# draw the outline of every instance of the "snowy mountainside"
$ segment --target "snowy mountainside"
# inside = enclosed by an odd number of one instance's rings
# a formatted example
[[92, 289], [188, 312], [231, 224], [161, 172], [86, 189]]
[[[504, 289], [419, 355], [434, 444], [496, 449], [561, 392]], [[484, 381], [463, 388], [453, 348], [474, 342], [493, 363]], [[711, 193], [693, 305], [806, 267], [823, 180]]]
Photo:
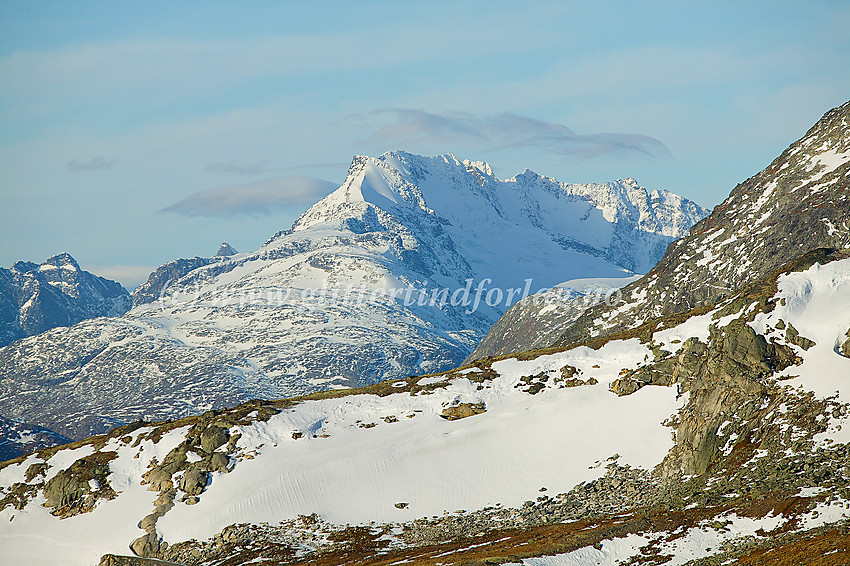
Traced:
[[735, 187], [728, 198], [691, 229], [689, 234], [668, 247], [664, 256], [645, 277], [623, 289], [626, 306], [619, 308], [602, 304], [589, 309], [574, 323], [568, 326], [555, 344], [566, 345], [632, 326], [639, 321], [715, 303], [804, 251], [819, 247], [844, 248], [850, 246], [850, 101], [827, 112], [803, 137], [792, 144], [764, 170]]
[[600, 302], [619, 303], [622, 297], [618, 289], [638, 279], [638, 275], [630, 277], [620, 278], [595, 278], [565, 282], [547, 291], [532, 294], [511, 306], [490, 329], [465, 362], [471, 362], [489, 357], [547, 347], [554, 343], [561, 335], [564, 328], [576, 320], [584, 311]]
[[103, 316], [119, 316], [131, 308], [130, 294], [117, 282], [97, 276], [81, 269], [75, 259], [68, 253], [62, 253], [51, 257], [39, 264], [23, 261], [16, 262], [11, 269], [0, 268], [0, 347], [20, 338], [34, 335], [57, 326], [68, 326], [85, 319]]
[[251, 403], [169, 423], [128, 425], [103, 436], [19, 458], [0, 467], [0, 555], [29, 564], [93, 564], [104, 554], [152, 556], [179, 564], [246, 563], [273, 559], [282, 564], [334, 564], [346, 560], [364, 564], [404, 561], [427, 564], [513, 559], [528, 564], [579, 564], [606, 549], [634, 562], [682, 564], [694, 558], [713, 556], [720, 562], [807, 539], [829, 549], [850, 517], [850, 401], [846, 388], [850, 365], [850, 251], [815, 250], [711, 308], [659, 319], [618, 338], [540, 355], [486, 362], [436, 375], [383, 382], [360, 390], [328, 391], [303, 398]]
[[342, 187], [306, 211], [288, 230], [277, 233], [256, 252], [172, 261], [156, 270], [134, 295], [135, 307], [123, 317], [84, 322], [68, 329], [55, 330], [0, 350], [0, 414], [46, 427], [70, 438], [82, 438], [137, 419], [160, 420], [195, 414], [256, 398], [271, 399], [331, 388], [352, 387], [408, 375], [434, 372], [459, 365], [506, 307], [526, 293], [572, 278], [628, 276], [631, 269], [647, 269], [665, 247], [707, 212], [690, 201], [664, 191], [646, 191], [631, 180], [589, 185], [563, 184], [527, 171], [508, 181], [497, 180], [487, 164], [461, 161], [451, 155], [424, 157], [394, 151], [377, 158], [356, 157]]

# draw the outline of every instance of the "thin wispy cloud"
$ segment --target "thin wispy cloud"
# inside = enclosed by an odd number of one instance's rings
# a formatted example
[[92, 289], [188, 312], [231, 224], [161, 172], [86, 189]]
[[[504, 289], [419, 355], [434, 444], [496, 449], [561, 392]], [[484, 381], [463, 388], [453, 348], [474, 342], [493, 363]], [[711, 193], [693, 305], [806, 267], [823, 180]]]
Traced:
[[174, 204], [160, 210], [161, 213], [173, 213], [188, 217], [208, 217], [229, 218], [243, 216], [268, 216], [276, 210], [288, 207], [309, 205], [321, 199], [337, 188], [337, 184], [308, 176], [286, 176], [247, 184], [234, 185], [197, 192]]
[[228, 162], [217, 162], [209, 163], [206, 167], [206, 172], [225, 173], [230, 173], [242, 175], [254, 175], [266, 173], [277, 170], [268, 167], [269, 161], [263, 160], [252, 163], [248, 163], [237, 160], [233, 160]]
[[512, 113], [505, 113], [491, 116], [457, 112], [434, 113], [413, 109], [396, 108], [379, 110], [348, 116], [352, 120], [384, 123], [363, 142], [384, 148], [426, 144], [461, 144], [483, 151], [496, 151], [524, 147], [532, 147], [550, 153], [588, 158], [618, 152], [634, 152], [654, 158], [671, 156], [670, 151], [664, 143], [650, 136], [627, 133], [605, 133], [577, 134], [565, 125], [536, 119]]
[[108, 160], [101, 156], [97, 156], [87, 161], [83, 161], [75, 158], [66, 164], [67, 168], [72, 171], [79, 172], [88, 171], [107, 170], [112, 168], [115, 163], [115, 160]]

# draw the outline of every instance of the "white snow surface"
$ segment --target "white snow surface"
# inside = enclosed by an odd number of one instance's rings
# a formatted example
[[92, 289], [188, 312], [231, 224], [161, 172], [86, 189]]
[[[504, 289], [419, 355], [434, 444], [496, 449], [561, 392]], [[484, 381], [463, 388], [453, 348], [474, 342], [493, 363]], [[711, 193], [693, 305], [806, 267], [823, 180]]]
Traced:
[[[850, 402], [850, 359], [841, 355], [838, 351], [839, 344], [848, 339], [847, 333], [850, 328], [850, 260], [839, 260], [824, 265], [816, 264], [807, 270], [780, 276], [777, 297], [781, 301], [771, 313], [757, 315], [751, 326], [759, 333], [765, 333], [769, 327], [774, 327], [780, 319], [793, 325], [801, 335], [814, 341], [815, 345], [805, 352], [804, 363], [800, 366], [791, 366], [784, 371], [783, 376], [797, 376], [786, 383], [814, 392], [820, 398], [837, 395], [837, 399], [844, 403]], [[802, 349], [795, 346], [799, 354], [803, 353]]]

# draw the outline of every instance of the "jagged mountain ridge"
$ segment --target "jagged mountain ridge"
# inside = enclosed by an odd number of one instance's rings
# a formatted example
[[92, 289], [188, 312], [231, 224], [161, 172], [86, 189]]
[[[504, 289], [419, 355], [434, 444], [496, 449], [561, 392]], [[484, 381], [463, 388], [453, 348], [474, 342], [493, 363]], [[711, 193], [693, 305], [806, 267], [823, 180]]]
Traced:
[[76, 260], [68, 252], [51, 256], [41, 264], [25, 261], [17, 261], [10, 269], [0, 268], [0, 347], [20, 338], [37, 334], [58, 326], [70, 326], [84, 319], [105, 316], [119, 316], [131, 308], [131, 296], [119, 283], [82, 270]]
[[[160, 420], [202, 412], [255, 398], [277, 398], [329, 388], [357, 386], [393, 377], [437, 371], [459, 364], [505, 308], [481, 298], [477, 305], [428, 304], [417, 291], [450, 290], [452, 298], [472, 282], [521, 291], [530, 277], [535, 286], [549, 286], [574, 277], [629, 275], [624, 266], [644, 268], [706, 211], [689, 201], [665, 191], [646, 191], [630, 180], [590, 185], [565, 184], [528, 172], [506, 181], [497, 180], [487, 164], [461, 161], [450, 155], [429, 158], [394, 151], [377, 158], [355, 157], [344, 185], [304, 213], [290, 229], [276, 234], [256, 252], [172, 262], [156, 270], [134, 295], [136, 306], [123, 317], [89, 322], [51, 332], [0, 350], [1, 414], [46, 427], [76, 439], [137, 419]], [[383, 300], [393, 289], [412, 292]]]
[[574, 322], [569, 323], [555, 344], [563, 346], [627, 328], [655, 317], [715, 303], [746, 284], [773, 270], [789, 258], [816, 247], [843, 248], [850, 246], [850, 101], [829, 111], [800, 139], [792, 144], [764, 170], [735, 187], [728, 198], [691, 229], [688, 235], [669, 246], [664, 256], [646, 276], [623, 290], [624, 304], [613, 307], [601, 304], [589, 309]]

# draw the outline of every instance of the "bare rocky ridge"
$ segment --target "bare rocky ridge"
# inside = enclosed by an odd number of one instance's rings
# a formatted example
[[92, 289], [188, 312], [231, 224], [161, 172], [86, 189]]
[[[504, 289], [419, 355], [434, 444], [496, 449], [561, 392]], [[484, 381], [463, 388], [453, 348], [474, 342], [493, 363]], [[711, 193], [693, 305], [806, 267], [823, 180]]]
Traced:
[[619, 303], [622, 297], [618, 289], [637, 277], [617, 280], [580, 281], [566, 282], [559, 286], [546, 292], [533, 294], [510, 307], [489, 330], [484, 338], [465, 361], [467, 363], [484, 358], [539, 348], [544, 348], [554, 343], [561, 335], [565, 327], [577, 320], [584, 311], [599, 302]]

